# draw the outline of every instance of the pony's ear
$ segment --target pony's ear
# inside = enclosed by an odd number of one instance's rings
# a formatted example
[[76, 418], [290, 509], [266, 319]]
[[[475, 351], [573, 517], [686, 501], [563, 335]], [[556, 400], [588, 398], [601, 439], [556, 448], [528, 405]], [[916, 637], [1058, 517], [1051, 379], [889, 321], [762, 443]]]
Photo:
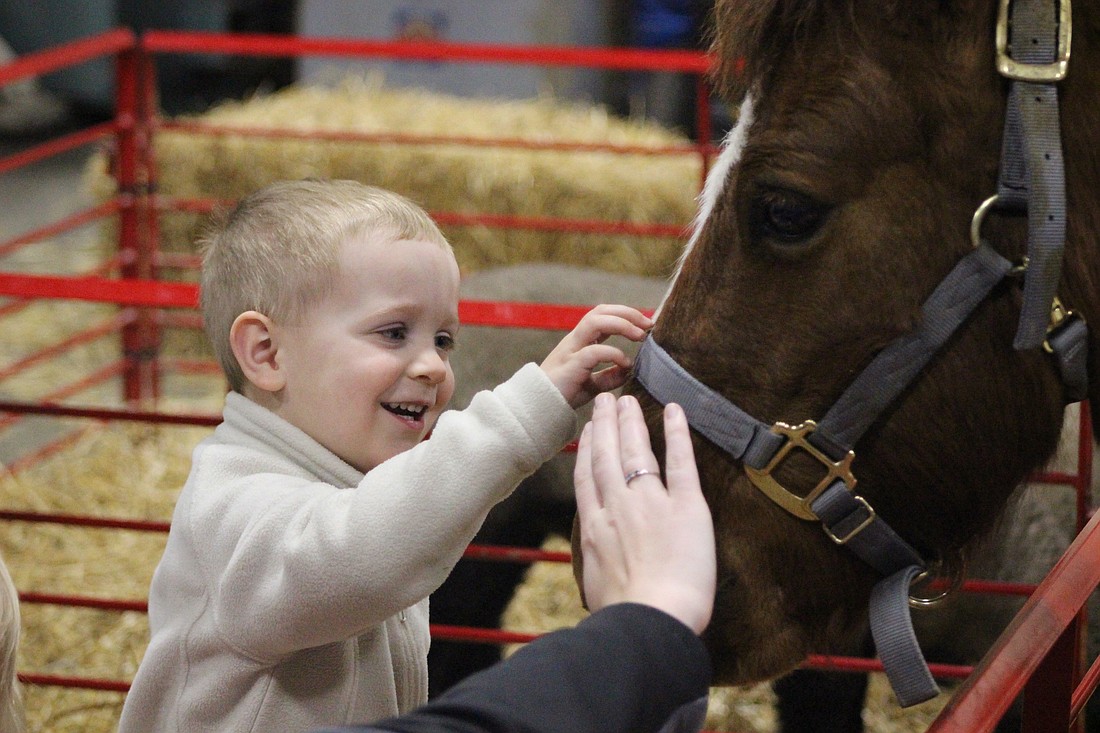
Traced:
[[258, 311], [247, 311], [237, 316], [230, 329], [230, 344], [235, 357], [246, 379], [257, 388], [266, 392], [276, 393], [285, 386], [285, 378], [277, 359], [279, 345], [277, 328], [271, 319]]

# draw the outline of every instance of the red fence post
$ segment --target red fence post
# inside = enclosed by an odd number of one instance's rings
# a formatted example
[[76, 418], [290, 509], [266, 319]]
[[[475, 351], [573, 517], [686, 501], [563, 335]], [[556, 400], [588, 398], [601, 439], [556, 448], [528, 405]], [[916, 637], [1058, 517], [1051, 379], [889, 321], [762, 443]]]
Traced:
[[1079, 674], [1080, 638], [1080, 613], [1059, 638], [1032, 674], [1024, 688], [1021, 733], [1060, 733], [1070, 730], [1071, 700]]
[[[119, 52], [116, 72], [117, 166], [118, 195], [120, 206], [118, 232], [122, 279], [155, 279], [154, 244], [149, 234], [146, 211], [149, 207], [144, 148], [148, 146], [147, 104], [144, 99], [143, 72], [148, 65], [140, 48], [135, 46]], [[158, 355], [160, 344], [160, 330], [153, 312], [142, 308], [135, 320], [123, 330], [122, 339], [124, 356], [127, 364], [124, 376], [124, 398], [132, 404], [155, 398], [159, 392]]]

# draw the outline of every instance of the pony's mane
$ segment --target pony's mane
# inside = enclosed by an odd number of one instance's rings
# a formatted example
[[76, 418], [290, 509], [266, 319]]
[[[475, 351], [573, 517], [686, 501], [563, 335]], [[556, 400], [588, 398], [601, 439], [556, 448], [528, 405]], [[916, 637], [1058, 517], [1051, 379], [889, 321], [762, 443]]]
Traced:
[[825, 10], [825, 6], [838, 4], [827, 0], [719, 0], [714, 8], [711, 38], [711, 44], [717, 58], [714, 81], [729, 101], [738, 99], [770, 68], [791, 42]]
[[[751, 88], [766, 81], [769, 70], [774, 67], [779, 59], [808, 34], [819, 33], [825, 28], [852, 28], [857, 11], [857, 0], [716, 0], [707, 36], [717, 61], [713, 76], [714, 83], [729, 102], [737, 101]], [[860, 6], [878, 15], [885, 26], [900, 34], [934, 28], [949, 32], [955, 31], [953, 17], [961, 4], [958, 0], [873, 0]], [[856, 36], [837, 40], [841, 44], [850, 43]]]

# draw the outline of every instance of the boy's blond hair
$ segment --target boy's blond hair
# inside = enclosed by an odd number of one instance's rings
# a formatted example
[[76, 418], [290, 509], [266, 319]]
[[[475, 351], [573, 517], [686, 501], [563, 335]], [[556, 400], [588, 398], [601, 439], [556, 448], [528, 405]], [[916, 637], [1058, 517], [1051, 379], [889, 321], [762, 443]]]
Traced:
[[437, 242], [449, 251], [450, 245], [427, 213], [412, 201], [396, 193], [352, 181], [307, 179], [274, 183], [242, 199], [234, 209], [215, 218], [208, 233], [200, 239], [203, 258], [200, 298], [205, 329], [232, 390], [242, 391], [246, 380], [230, 346], [230, 328], [238, 315], [254, 309], [278, 323], [292, 323], [325, 295], [336, 275], [340, 248], [351, 235], [382, 232], [396, 240], [413, 239]]

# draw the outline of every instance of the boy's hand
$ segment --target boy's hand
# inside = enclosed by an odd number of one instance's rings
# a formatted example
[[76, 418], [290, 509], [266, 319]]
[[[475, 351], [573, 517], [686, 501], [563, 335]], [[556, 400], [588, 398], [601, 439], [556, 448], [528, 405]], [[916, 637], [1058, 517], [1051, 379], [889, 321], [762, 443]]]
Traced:
[[[589, 402], [599, 393], [616, 389], [624, 383], [631, 364], [630, 358], [618, 347], [604, 343], [611, 336], [618, 335], [637, 342], [642, 341], [653, 323], [651, 319], [632, 307], [621, 305], [598, 305], [587, 313], [540, 365], [571, 406], [577, 408]], [[611, 363], [609, 367], [593, 372], [600, 363]]]

